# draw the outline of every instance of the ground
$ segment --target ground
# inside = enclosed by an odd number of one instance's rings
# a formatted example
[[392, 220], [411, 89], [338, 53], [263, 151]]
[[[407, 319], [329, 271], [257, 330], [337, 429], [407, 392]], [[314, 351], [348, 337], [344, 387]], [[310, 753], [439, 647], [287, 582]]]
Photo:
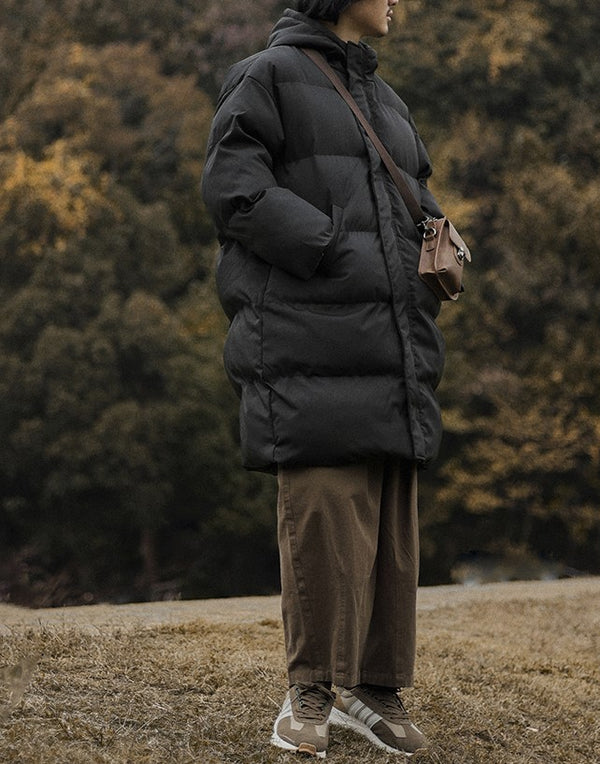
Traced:
[[[269, 745], [270, 729], [286, 688], [279, 598], [271, 597], [32, 610], [0, 604], [0, 760], [22, 764], [182, 762], [241, 764], [292, 764], [298, 759]], [[558, 581], [422, 588], [419, 595], [418, 616], [419, 644], [416, 687], [403, 692], [406, 705], [433, 743], [429, 751], [410, 760], [435, 764], [600, 764], [600, 578], [578, 578]], [[328, 758], [337, 764], [389, 764], [399, 758], [382, 753], [356, 735], [334, 728]]]

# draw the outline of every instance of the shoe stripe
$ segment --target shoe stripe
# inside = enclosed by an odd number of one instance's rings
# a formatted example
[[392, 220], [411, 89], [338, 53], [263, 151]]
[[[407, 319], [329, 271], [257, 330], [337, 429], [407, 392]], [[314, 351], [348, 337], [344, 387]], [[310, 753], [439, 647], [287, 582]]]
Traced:
[[363, 702], [355, 698], [348, 708], [348, 713], [370, 728], [372, 728], [378, 721], [383, 721], [382, 717], [367, 707]]
[[[393, 723], [370, 709], [360, 699], [355, 699], [348, 709], [348, 713], [371, 729], [379, 722], [383, 722], [393, 733], [397, 738], [406, 738], [407, 734], [405, 729], [405, 725]], [[412, 726], [417, 732], [421, 733], [412, 723], [408, 723], [408, 726]]]

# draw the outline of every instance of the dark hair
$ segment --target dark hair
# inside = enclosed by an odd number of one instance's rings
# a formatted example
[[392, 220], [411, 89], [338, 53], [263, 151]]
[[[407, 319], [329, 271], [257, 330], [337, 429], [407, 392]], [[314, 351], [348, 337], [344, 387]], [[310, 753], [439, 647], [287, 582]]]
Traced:
[[305, 14], [309, 17], [337, 23], [340, 13], [354, 1], [352, 0], [297, 0], [296, 5], [298, 11]]

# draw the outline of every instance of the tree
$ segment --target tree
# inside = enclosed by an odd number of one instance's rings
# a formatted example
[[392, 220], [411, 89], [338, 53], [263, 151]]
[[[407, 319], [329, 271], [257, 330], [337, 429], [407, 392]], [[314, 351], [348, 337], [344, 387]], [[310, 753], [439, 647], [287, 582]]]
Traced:
[[600, 272], [596, 258], [590, 257], [599, 228], [595, 208], [600, 194], [597, 177], [600, 154], [593, 116], [600, 105], [594, 39], [599, 27], [592, 3], [528, 3], [516, 1], [486, 7], [466, 0], [457, 5], [411, 3], [405, 28], [387, 43], [401, 63], [387, 73], [415, 104], [436, 164], [436, 190], [473, 245], [475, 260], [467, 276], [467, 293], [458, 306], [446, 307], [441, 318], [448, 337], [448, 365], [441, 391], [446, 417], [446, 435], [442, 455], [426, 489], [423, 515], [425, 580], [435, 580], [462, 553], [474, 548], [498, 553], [516, 547], [584, 570], [597, 571], [600, 547], [598, 430], [600, 426], [599, 399], [593, 385], [599, 367], [594, 338], [598, 330]]
[[[195, 0], [5, 0], [0, 7], [0, 569], [3, 596], [46, 603], [81, 601], [86, 597], [206, 596], [266, 592], [277, 589], [274, 480], [243, 472], [237, 459], [237, 403], [222, 370], [221, 353], [226, 324], [213, 289], [214, 231], [198, 194], [206, 137], [223, 74], [232, 63], [262, 47], [285, 2], [261, 0], [240, 7], [207, 0], [200, 11]], [[600, 152], [600, 68], [595, 51], [600, 21], [593, 0], [459, 0], [410, 0], [396, 6], [391, 35], [377, 42], [381, 73], [409, 104], [434, 161], [433, 189], [474, 250], [464, 296], [440, 314], [449, 349], [441, 393], [446, 433], [439, 461], [421, 476], [423, 582], [448, 582], [454, 561], [469, 550], [545, 555], [560, 564], [598, 573], [600, 556], [600, 403], [597, 390], [600, 275], [597, 256]]]
[[[0, 334], [3, 404], [0, 468], [3, 481], [2, 525], [18, 555], [26, 555], [30, 571], [28, 596], [32, 597], [33, 577], [66, 571], [70, 584], [67, 596], [76, 598], [90, 591], [96, 596], [157, 596], [168, 573], [173, 590], [208, 594], [220, 587], [210, 580], [209, 560], [198, 559], [203, 540], [214, 537], [215, 515], [245, 513], [263, 489], [260, 479], [236, 476], [232, 399], [223, 393], [224, 380], [214, 334], [221, 340], [223, 325], [205, 282], [212, 273], [212, 228], [198, 196], [203, 153], [212, 107], [189, 77], [161, 75], [159, 58], [144, 44], [110, 44], [98, 51], [74, 42], [55, 46], [54, 54], [0, 129], [0, 213], [3, 223], [0, 235]], [[172, 538], [192, 528], [199, 538], [180, 561]], [[228, 584], [243, 588], [248, 565], [246, 552]], [[222, 534], [223, 547], [253, 532], [246, 529]], [[273, 577], [268, 561], [253, 583], [260, 587]], [[191, 564], [197, 569], [195, 582], [183, 580]], [[262, 542], [273, 566], [274, 548]]]

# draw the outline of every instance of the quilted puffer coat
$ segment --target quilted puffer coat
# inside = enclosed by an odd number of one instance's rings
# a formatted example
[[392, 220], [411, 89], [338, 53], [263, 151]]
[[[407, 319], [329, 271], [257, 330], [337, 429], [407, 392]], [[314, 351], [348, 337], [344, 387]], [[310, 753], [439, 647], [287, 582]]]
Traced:
[[298, 47], [318, 49], [340, 75], [399, 166], [428, 214], [442, 215], [426, 184], [431, 164], [405, 104], [376, 73], [376, 53], [366, 44], [344, 43], [323, 24], [289, 9], [275, 26], [266, 50], [233, 66], [223, 87], [209, 139], [203, 182], [203, 196], [216, 224], [222, 245], [217, 270], [217, 285], [221, 302], [231, 322], [224, 352], [225, 368], [241, 399], [240, 425], [243, 460], [246, 468], [273, 471], [280, 465], [332, 465], [391, 454], [425, 464], [436, 455], [441, 435], [440, 413], [434, 394], [443, 368], [443, 340], [435, 322], [441, 304], [417, 275], [420, 236], [385, 168], [348, 107], [316, 65]]

